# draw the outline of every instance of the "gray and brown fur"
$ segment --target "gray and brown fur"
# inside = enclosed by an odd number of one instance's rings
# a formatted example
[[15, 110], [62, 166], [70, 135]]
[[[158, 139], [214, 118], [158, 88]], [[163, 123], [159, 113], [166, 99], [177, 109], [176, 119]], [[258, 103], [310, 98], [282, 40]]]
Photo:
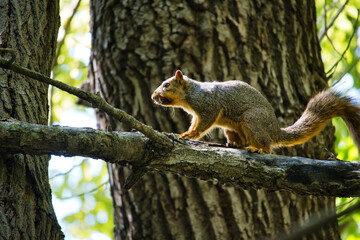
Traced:
[[337, 116], [343, 118], [359, 150], [360, 148], [360, 108], [351, 104], [351, 99], [329, 89], [319, 93], [309, 101], [306, 109], [300, 118], [292, 125], [286, 128], [280, 128], [272, 107], [268, 101], [259, 91], [242, 81], [212, 82], [199, 82], [185, 76], [178, 70], [173, 77], [166, 80], [153, 92], [152, 98], [156, 104], [165, 106], [180, 107], [193, 116], [192, 123], [189, 130], [180, 135], [181, 138], [190, 139], [197, 139], [201, 137], [214, 127], [223, 128], [228, 144], [265, 153], [270, 153], [272, 148], [297, 145], [305, 142], [320, 132], [325, 126], [328, 121]]

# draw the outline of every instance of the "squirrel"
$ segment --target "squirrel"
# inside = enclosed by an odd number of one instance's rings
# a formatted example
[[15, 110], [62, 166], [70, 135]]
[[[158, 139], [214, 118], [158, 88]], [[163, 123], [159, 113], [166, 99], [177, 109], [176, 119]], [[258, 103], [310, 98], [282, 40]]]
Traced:
[[360, 108], [352, 104], [352, 99], [329, 88], [319, 93], [312, 98], [300, 118], [291, 126], [284, 128], [280, 127], [273, 108], [267, 99], [256, 89], [243, 81], [237, 80], [222, 82], [201, 82], [191, 79], [183, 74], [179, 69], [174, 76], [164, 81], [153, 93], [151, 97], [156, 104], [168, 107], [180, 107], [193, 116], [189, 130], [179, 135], [181, 139], [197, 139], [201, 137], [214, 127], [223, 128], [228, 145], [243, 148], [262, 153], [270, 153], [274, 148], [297, 145], [307, 141], [319, 133], [332, 118], [339, 116], [343, 118], [355, 143], [360, 151]]

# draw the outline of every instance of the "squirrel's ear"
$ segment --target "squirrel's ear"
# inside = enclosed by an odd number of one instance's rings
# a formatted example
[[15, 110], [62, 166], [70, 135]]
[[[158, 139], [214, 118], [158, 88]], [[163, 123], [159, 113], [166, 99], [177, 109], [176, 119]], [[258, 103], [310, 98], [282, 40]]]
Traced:
[[179, 70], [177, 70], [175, 74], [175, 80], [181, 83], [183, 80], [183, 73]]

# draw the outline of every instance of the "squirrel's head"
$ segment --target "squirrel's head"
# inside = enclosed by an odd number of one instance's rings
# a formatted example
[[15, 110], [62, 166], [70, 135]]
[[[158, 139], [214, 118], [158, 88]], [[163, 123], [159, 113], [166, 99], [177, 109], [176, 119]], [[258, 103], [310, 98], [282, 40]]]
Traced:
[[154, 101], [156, 104], [166, 106], [174, 106], [174, 107], [178, 106], [182, 106], [185, 100], [186, 90], [188, 86], [188, 81], [184, 77], [181, 71], [177, 70], [174, 76], [164, 81], [153, 93], [151, 97]]

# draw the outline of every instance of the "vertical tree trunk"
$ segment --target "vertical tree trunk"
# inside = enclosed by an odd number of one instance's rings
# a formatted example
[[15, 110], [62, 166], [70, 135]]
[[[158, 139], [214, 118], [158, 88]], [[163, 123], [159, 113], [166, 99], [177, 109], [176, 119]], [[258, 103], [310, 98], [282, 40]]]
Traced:
[[[246, 81], [261, 91], [269, 100], [273, 106], [280, 122], [284, 126], [292, 124], [301, 114], [311, 96], [326, 86], [315, 24], [316, 19], [314, 1], [306, 1], [222, 1], [216, 2], [187, 0], [180, 3], [166, 1], [93, 1], [91, 2], [92, 54], [90, 64], [90, 75], [94, 92], [98, 92], [112, 104], [123, 109], [141, 121], [161, 131], [180, 133], [189, 127], [189, 118], [180, 110], [166, 110], [153, 104], [150, 98], [151, 92], [165, 79], [169, 77], [179, 68], [188, 76], [201, 81], [224, 80], [236, 79]], [[122, 187], [130, 169], [109, 165], [113, 195], [116, 239], [258, 239], [265, 236], [274, 236], [284, 230], [288, 231], [292, 224], [305, 221], [311, 215], [323, 209], [334, 211], [334, 198], [305, 197], [283, 192], [271, 192], [239, 189], [233, 186], [227, 187], [211, 182], [206, 182], [170, 174], [149, 173], [128, 192]], [[324, 148], [332, 149], [334, 139], [331, 127], [327, 129], [309, 143], [296, 148], [284, 149], [280, 153], [326, 159]], [[339, 239], [337, 222], [320, 230], [306, 239]], [[129, 130], [125, 126], [110, 119], [110, 124], [118, 129]], [[223, 135], [212, 133], [211, 138]], [[99, 118], [104, 124], [104, 119], [99, 113]]]
[[[51, 192], [48, 177], [48, 155], [36, 156], [17, 154], [2, 154], [0, 156], [0, 239], [63, 239], [63, 235], [56, 219], [51, 202]], [[59, 24], [59, 6], [58, 1], [6, 1], [0, 0], [0, 48], [13, 48], [16, 52], [16, 61], [23, 66], [41, 72], [49, 77], [56, 48], [56, 41]], [[16, 119], [25, 122], [47, 124], [48, 112], [47, 92], [48, 86], [15, 73], [0, 68], [0, 120]], [[1, 56], [5, 57], [7, 55], [1, 52]]]

